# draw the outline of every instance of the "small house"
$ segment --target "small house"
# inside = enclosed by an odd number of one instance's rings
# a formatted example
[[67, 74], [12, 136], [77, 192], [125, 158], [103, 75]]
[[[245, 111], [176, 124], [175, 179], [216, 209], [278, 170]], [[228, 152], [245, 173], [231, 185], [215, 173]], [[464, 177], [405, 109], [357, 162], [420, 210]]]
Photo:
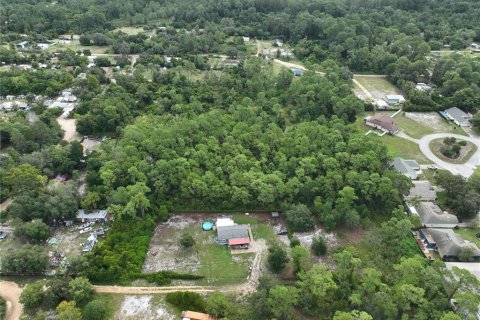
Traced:
[[384, 100], [390, 105], [394, 105], [401, 104], [405, 103], [406, 100], [405, 99], [402, 95], [386, 95]]
[[441, 114], [448, 119], [453, 121], [456, 124], [461, 127], [468, 127], [470, 126], [470, 122], [468, 121], [472, 118], [472, 114], [466, 113], [460, 109], [456, 107], [453, 107], [446, 110]]
[[413, 180], [416, 180], [421, 172], [420, 169], [420, 165], [414, 160], [406, 160], [399, 157], [395, 157], [391, 163], [391, 165], [394, 169], [408, 177]]
[[383, 115], [377, 114], [378, 115], [368, 116], [364, 118], [364, 122], [366, 125], [382, 131], [394, 134], [398, 132], [400, 128], [396, 125], [395, 120], [391, 117], [387, 115]]
[[414, 186], [410, 189], [409, 194], [404, 197], [405, 200], [412, 200], [416, 199], [422, 201], [434, 201], [437, 199], [437, 195], [435, 190], [429, 181], [425, 180], [423, 181], [413, 181]]
[[216, 320], [218, 319], [208, 314], [198, 312], [190, 311], [182, 311], [181, 315], [182, 319], [183, 320]]
[[[248, 225], [231, 225], [229, 226], [217, 227], [217, 242], [221, 244], [228, 244], [229, 240], [236, 239], [243, 239], [245, 238], [250, 239], [249, 234], [249, 229]], [[232, 244], [235, 245], [237, 244]]]
[[242, 37], [244, 42], [249, 42], [250, 41], [250, 37], [244, 36]]
[[453, 228], [457, 226], [459, 222], [457, 217], [455, 215], [443, 212], [439, 206], [432, 202], [421, 202], [415, 205], [407, 204], [407, 208], [410, 214], [419, 216], [421, 221], [421, 226], [428, 228]]
[[108, 215], [106, 210], [96, 210], [91, 212], [87, 212], [83, 209], [79, 209], [77, 212], [76, 219], [79, 222], [83, 222], [81, 223], [88, 222], [104, 222], [108, 220]]
[[29, 43], [28, 41], [22, 41], [22, 42], [15, 44], [15, 48], [19, 50], [23, 50], [27, 48]]

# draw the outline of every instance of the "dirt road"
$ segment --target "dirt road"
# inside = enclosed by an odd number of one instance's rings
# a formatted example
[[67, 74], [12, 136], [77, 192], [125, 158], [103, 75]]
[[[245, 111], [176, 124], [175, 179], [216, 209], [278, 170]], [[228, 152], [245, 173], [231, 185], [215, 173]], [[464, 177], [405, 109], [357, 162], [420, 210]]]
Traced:
[[13, 201], [12, 198], [7, 198], [4, 202], [0, 204], [0, 212], [2, 212], [8, 208]]
[[23, 307], [19, 300], [22, 289], [18, 287], [16, 283], [4, 281], [0, 281], [0, 296], [6, 300], [7, 304], [7, 310], [5, 320], [16, 320], [20, 319], [22, 312]]
[[63, 130], [65, 131], [63, 140], [70, 142], [75, 140], [79, 142], [81, 138], [79, 134], [77, 133], [75, 119], [65, 119], [60, 117], [56, 119], [58, 120], [57, 121]]
[[133, 294], [147, 294], [166, 293], [178, 291], [185, 291], [203, 293], [213, 292], [217, 290], [211, 287], [203, 286], [182, 286], [160, 287], [137, 287], [115, 286], [94, 286], [97, 292], [102, 293], [110, 293]]

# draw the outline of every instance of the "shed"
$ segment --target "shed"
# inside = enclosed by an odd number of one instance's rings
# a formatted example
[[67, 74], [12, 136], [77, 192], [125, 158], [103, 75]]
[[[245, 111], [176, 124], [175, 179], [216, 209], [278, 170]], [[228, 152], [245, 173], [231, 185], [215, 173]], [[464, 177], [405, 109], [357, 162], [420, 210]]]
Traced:
[[280, 216], [279, 212], [273, 212], [272, 211], [271, 216], [273, 219], [278, 219]]
[[385, 97], [385, 101], [389, 104], [391, 105], [402, 104], [406, 101], [404, 97], [402, 95], [398, 95], [392, 94], [394, 95], [386, 95]]
[[27, 41], [22, 41], [22, 42], [15, 44], [15, 48], [18, 49], [24, 49], [28, 46], [29, 42]]
[[96, 210], [92, 212], [88, 212], [88, 213], [83, 209], [79, 209], [76, 216], [76, 220], [83, 223], [84, 222], [107, 221], [108, 217], [107, 212], [106, 210]]
[[234, 221], [230, 218], [218, 218], [215, 224], [217, 228], [220, 227], [230, 226], [235, 225]]
[[373, 101], [373, 105], [377, 107], [380, 110], [384, 110], [388, 109], [389, 106], [387, 102], [382, 99], [377, 99]]

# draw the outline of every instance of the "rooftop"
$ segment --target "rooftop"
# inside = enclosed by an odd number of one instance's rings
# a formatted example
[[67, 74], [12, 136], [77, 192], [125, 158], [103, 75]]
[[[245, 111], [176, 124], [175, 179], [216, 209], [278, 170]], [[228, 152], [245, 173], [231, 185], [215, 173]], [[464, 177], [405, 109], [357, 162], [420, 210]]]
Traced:
[[77, 212], [76, 218], [79, 219], [105, 219], [107, 216], [107, 211], [105, 210], [98, 210], [91, 212], [86, 213], [84, 209], [79, 209]]
[[464, 122], [468, 122], [468, 119], [471, 118], [471, 115], [466, 113], [460, 109], [456, 107], [453, 107], [446, 110], [444, 111], [451, 117], [455, 120], [460, 123]]
[[397, 158], [394, 158], [391, 164], [396, 170], [403, 174], [407, 175], [416, 175], [415, 169], [416, 170], [418, 170], [419, 166], [419, 165], [416, 161], [412, 160], [406, 160], [399, 157], [395, 157]]
[[471, 248], [473, 252], [472, 251], [472, 256], [480, 256], [480, 250], [475, 244], [465, 241], [462, 237], [457, 234], [451, 229], [428, 229], [423, 232], [429, 233], [434, 240], [437, 246], [439, 254], [443, 258], [444, 256], [451, 257], [458, 257], [463, 248]]
[[365, 121], [371, 123], [384, 129], [391, 132], [396, 132], [400, 129], [399, 128], [396, 124], [394, 119], [392, 117], [385, 115], [379, 114], [375, 114], [377, 115], [370, 116], [365, 118]]
[[414, 186], [410, 189], [409, 194], [404, 198], [407, 200], [411, 200], [417, 198], [421, 200], [435, 200], [436, 198], [436, 192], [430, 182], [426, 180], [424, 181], [415, 181], [413, 182]]
[[233, 225], [229, 226], [217, 227], [217, 236], [218, 240], [227, 240], [241, 238], [249, 238], [248, 225]]
[[455, 215], [443, 212], [439, 206], [432, 202], [421, 202], [417, 205], [415, 205], [415, 208], [421, 218], [422, 224], [457, 224], [459, 223], [458, 219]]

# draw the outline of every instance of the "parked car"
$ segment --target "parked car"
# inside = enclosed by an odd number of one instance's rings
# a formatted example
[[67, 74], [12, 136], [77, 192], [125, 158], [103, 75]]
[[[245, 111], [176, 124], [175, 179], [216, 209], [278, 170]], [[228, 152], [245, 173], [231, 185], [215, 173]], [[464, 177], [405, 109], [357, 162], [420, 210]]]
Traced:
[[7, 237], [7, 233], [0, 231], [0, 239], [5, 239]]
[[439, 168], [435, 165], [429, 165], [427, 168], [431, 170], [436, 170]]

